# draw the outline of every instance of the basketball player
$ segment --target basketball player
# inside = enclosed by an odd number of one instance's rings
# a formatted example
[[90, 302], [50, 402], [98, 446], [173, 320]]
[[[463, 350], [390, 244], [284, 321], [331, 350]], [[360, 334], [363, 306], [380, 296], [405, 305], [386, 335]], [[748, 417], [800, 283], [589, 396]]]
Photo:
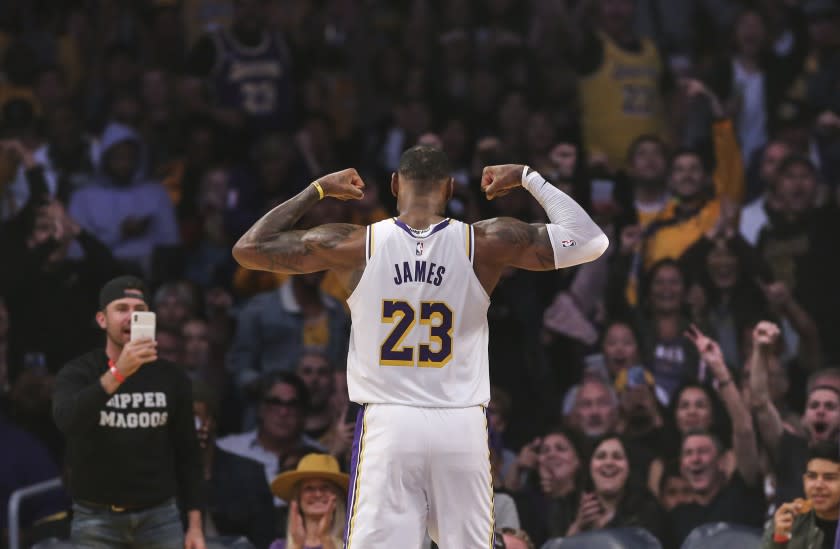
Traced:
[[419, 548], [426, 530], [441, 549], [491, 549], [493, 534], [492, 488], [485, 411], [489, 396], [487, 309], [490, 295], [507, 265], [530, 270], [552, 270], [598, 259], [608, 246], [608, 239], [578, 204], [534, 171], [520, 164], [485, 167], [480, 186], [490, 200], [522, 185], [545, 209], [551, 223], [530, 225], [514, 218], [495, 218], [468, 225], [442, 215], [454, 189], [446, 154], [433, 147], [417, 146], [404, 152], [391, 182], [400, 216], [366, 226], [327, 224], [304, 231], [292, 230], [294, 223], [322, 198], [361, 199], [365, 185], [354, 169], [328, 174], [264, 216], [242, 237], [233, 250], [236, 260], [246, 268], [298, 274], [328, 269], [336, 272], [352, 293], [347, 300], [353, 321], [347, 366], [350, 400], [364, 405], [357, 419], [349, 496], [346, 547], [350, 549]]

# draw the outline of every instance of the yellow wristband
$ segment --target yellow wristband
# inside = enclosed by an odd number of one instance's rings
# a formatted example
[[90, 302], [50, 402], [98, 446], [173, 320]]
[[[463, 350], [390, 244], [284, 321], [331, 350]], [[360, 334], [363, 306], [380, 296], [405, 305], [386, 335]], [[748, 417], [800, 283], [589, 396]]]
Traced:
[[325, 198], [325, 194], [323, 189], [318, 181], [317, 180], [311, 183], [317, 189], [319, 196], [319, 200], [323, 200]]

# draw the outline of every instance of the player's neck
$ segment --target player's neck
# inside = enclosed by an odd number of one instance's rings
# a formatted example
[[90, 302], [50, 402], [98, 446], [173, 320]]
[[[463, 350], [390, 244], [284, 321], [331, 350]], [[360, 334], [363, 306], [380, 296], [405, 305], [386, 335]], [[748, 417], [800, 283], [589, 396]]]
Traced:
[[430, 208], [422, 207], [424, 208], [408, 208], [400, 210], [400, 214], [398, 218], [407, 225], [412, 228], [420, 230], [426, 229], [444, 219], [444, 217]]

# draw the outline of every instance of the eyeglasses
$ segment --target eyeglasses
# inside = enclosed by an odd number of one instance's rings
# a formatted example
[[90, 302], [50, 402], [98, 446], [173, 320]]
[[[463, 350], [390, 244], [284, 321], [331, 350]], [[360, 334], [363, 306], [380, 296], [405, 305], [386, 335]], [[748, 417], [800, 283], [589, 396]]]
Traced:
[[268, 406], [280, 408], [281, 407], [285, 408], [298, 409], [300, 408], [300, 401], [297, 399], [291, 399], [287, 400], [274, 397], [267, 397], [262, 400], [262, 403]]

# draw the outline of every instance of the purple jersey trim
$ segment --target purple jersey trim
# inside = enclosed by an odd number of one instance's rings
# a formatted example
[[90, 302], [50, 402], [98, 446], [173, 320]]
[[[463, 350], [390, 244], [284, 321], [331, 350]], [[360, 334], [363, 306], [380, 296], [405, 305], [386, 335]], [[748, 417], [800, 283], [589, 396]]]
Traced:
[[427, 235], [419, 236], [412, 232], [411, 228], [407, 224], [400, 220], [394, 217], [395, 224], [406, 232], [406, 233], [415, 238], [426, 238], [434, 234], [449, 225], [450, 221], [450, 218], [445, 219], [437, 224], [431, 232]]
[[359, 464], [363, 444], [364, 430], [365, 425], [364, 420], [365, 406], [359, 409], [357, 414], [352, 445], [351, 461], [350, 466], [350, 483], [348, 493], [345, 530], [344, 535], [344, 549], [348, 548], [350, 532], [357, 493], [358, 477], [360, 473]]

